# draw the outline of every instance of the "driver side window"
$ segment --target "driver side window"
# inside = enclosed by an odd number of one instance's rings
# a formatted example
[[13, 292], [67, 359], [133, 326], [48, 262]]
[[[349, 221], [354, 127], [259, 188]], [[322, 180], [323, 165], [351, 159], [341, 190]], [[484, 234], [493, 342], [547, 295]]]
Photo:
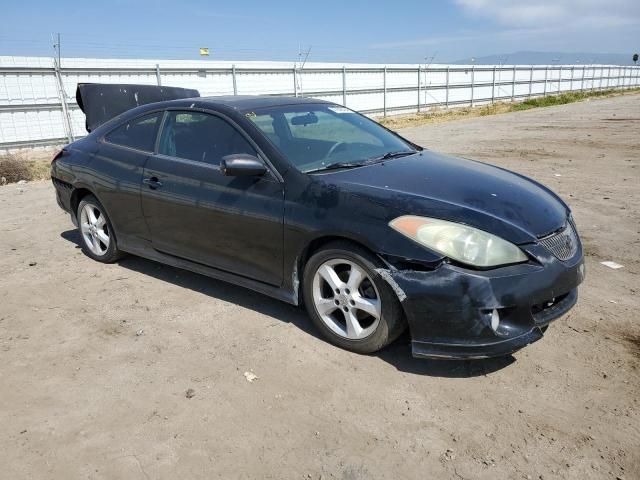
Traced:
[[204, 112], [169, 111], [163, 126], [158, 153], [173, 157], [197, 161], [213, 165], [219, 165], [221, 158], [227, 155], [244, 153], [256, 156], [256, 151], [248, 142], [242, 134], [222, 118]]

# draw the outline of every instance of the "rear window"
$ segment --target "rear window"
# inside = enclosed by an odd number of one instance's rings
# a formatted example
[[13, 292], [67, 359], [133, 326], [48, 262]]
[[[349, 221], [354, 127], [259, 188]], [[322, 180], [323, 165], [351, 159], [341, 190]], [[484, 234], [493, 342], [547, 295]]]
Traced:
[[160, 121], [161, 113], [155, 113], [149, 115], [137, 118], [125, 123], [112, 131], [105, 136], [105, 140], [110, 143], [117, 145], [136, 149], [148, 152], [153, 152], [156, 138], [157, 131]]

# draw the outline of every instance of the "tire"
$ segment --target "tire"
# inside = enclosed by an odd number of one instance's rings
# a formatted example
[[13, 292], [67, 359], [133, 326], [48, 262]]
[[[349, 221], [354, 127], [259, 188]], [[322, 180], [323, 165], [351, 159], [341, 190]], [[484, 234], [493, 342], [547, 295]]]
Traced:
[[122, 252], [118, 249], [115, 234], [111, 223], [101, 203], [92, 195], [86, 195], [79, 203], [76, 214], [81, 241], [81, 246], [84, 253], [91, 258], [102, 263], [113, 263], [123, 256]]
[[[399, 337], [406, 327], [403, 311], [396, 294], [375, 269], [384, 266], [380, 260], [363, 248], [345, 241], [331, 243], [314, 254], [306, 264], [303, 276], [303, 294], [305, 306], [312, 321], [325, 338], [334, 345], [357, 353], [368, 354], [378, 351]], [[328, 269], [333, 269], [334, 277]]]

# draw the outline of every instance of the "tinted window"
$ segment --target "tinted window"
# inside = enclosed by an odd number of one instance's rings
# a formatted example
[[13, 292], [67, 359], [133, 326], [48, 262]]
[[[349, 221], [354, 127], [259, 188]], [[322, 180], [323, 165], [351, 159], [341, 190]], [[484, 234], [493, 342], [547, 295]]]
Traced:
[[[325, 111], [319, 110], [308, 113], [302, 112], [290, 112], [284, 113], [291, 134], [294, 138], [303, 139], [311, 139], [334, 142], [339, 141], [354, 143], [361, 143], [378, 147], [384, 146], [382, 140], [369, 133], [359, 125], [364, 119], [357, 118], [353, 113], [345, 109], [341, 111], [338, 106], [333, 109], [339, 111], [345, 112], [337, 115], [330, 111]], [[344, 119], [351, 114], [351, 119], [356, 121], [352, 124]], [[309, 122], [304, 121], [308, 118]]]
[[157, 113], [137, 118], [126, 123], [117, 128], [105, 136], [105, 140], [114, 144], [133, 148], [149, 152], [153, 152], [155, 143], [157, 130], [160, 122], [161, 113]]
[[327, 104], [303, 104], [260, 108], [245, 114], [287, 158], [293, 165], [303, 172], [313, 170], [337, 163], [368, 161], [392, 152], [413, 152], [413, 147], [372, 120], [342, 106]]
[[221, 158], [227, 155], [244, 153], [256, 155], [255, 150], [237, 130], [224, 120], [216, 116], [199, 112], [191, 112], [169, 111], [165, 122], [160, 140], [159, 153], [175, 157], [204, 162], [215, 165], [219, 164]]

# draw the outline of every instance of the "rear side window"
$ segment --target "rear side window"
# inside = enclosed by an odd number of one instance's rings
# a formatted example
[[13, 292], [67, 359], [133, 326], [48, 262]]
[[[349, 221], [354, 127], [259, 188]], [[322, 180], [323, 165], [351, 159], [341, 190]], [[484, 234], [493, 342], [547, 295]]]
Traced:
[[122, 125], [109, 133], [105, 137], [106, 141], [113, 144], [137, 149], [153, 153], [157, 131], [162, 113], [155, 113], [153, 114], [136, 118]]
[[193, 112], [169, 111], [163, 127], [158, 153], [174, 157], [198, 161], [218, 166], [221, 158], [227, 155], [244, 153], [256, 156], [256, 152], [240, 132], [223, 119], [207, 113]]

